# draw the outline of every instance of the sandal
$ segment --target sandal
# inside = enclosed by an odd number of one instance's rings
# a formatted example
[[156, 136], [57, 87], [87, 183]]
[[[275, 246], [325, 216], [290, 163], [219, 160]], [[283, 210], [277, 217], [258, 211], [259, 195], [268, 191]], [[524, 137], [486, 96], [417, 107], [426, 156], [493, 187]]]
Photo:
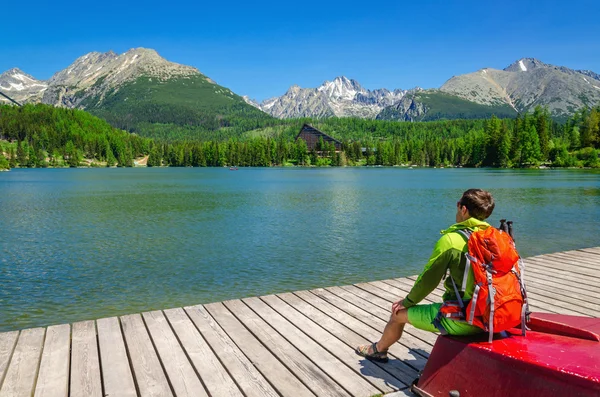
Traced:
[[[355, 349], [355, 353], [369, 360], [374, 361], [385, 363], [388, 362], [387, 350], [383, 351], [377, 351], [377, 342], [374, 343], [360, 346]], [[370, 347], [372, 349], [372, 353], [368, 354]]]

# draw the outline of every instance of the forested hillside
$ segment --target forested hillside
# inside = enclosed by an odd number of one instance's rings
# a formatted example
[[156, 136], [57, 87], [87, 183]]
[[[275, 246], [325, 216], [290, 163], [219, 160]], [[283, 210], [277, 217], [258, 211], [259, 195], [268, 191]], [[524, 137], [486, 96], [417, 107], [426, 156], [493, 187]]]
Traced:
[[250, 105], [229, 90], [214, 83], [201, 74], [183, 77], [160, 80], [155, 77], [141, 76], [134, 81], [123, 84], [116, 90], [86, 98], [81, 104], [89, 112], [106, 120], [115, 127], [144, 136], [153, 137], [164, 137], [169, 135], [169, 131], [183, 130], [194, 139], [208, 139], [220, 129], [227, 128], [231, 136], [260, 126], [272, 117]]
[[[599, 167], [600, 127], [600, 108], [580, 110], [563, 125], [553, 121], [546, 109], [539, 107], [531, 114], [520, 115], [513, 119], [455, 120], [428, 122], [402, 122], [349, 118], [277, 120], [273, 119], [240, 119], [239, 126], [220, 128], [213, 134], [197, 134], [197, 129], [184, 127], [156, 129], [153, 140], [113, 128], [106, 122], [83, 111], [58, 108], [45, 105], [28, 105], [21, 108], [0, 106], [0, 168], [92, 165], [101, 166], [132, 166], [134, 158], [148, 155], [147, 166], [197, 166], [360, 165], [377, 165], [528, 167], [543, 165], [558, 167]], [[323, 144], [315, 151], [309, 152], [304, 141], [293, 140], [304, 123], [310, 123], [327, 134], [343, 142], [343, 150], [336, 153], [333, 147]]]
[[91, 159], [90, 165], [113, 166], [111, 165], [128, 166], [133, 164], [133, 159], [148, 153], [152, 141], [124, 131], [113, 128], [107, 122], [81, 110], [58, 108], [52, 106], [39, 104], [20, 107], [5, 105], [0, 106], [0, 166], [16, 167], [80, 166], [83, 159]]

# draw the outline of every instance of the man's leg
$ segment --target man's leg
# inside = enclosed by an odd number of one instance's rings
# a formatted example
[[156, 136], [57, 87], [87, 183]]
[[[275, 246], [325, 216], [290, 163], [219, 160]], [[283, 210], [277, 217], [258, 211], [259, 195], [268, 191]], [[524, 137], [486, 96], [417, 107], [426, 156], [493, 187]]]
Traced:
[[380, 351], [386, 351], [387, 349], [401, 338], [405, 324], [409, 322], [408, 319], [408, 309], [402, 309], [396, 313], [391, 315], [390, 319], [386, 325], [383, 333], [380, 339], [377, 343], [377, 349]]
[[[383, 353], [388, 350], [388, 348], [400, 339], [402, 335], [405, 324], [408, 323], [408, 309], [403, 309], [392, 315], [384, 329], [384, 331], [380, 339], [376, 345], [378, 351]], [[369, 345], [367, 352], [369, 354], [374, 354], [372, 347]]]
[[[436, 304], [419, 305], [413, 306], [408, 309], [403, 309], [392, 315], [389, 320], [380, 339], [376, 344], [377, 351], [385, 354], [388, 348], [401, 338], [405, 324], [409, 323], [416, 328], [432, 332], [438, 332], [437, 328], [432, 323], [433, 319], [435, 318], [442, 304], [437, 302]], [[372, 344], [368, 345], [359, 346], [356, 350], [359, 354], [364, 356], [374, 354]]]

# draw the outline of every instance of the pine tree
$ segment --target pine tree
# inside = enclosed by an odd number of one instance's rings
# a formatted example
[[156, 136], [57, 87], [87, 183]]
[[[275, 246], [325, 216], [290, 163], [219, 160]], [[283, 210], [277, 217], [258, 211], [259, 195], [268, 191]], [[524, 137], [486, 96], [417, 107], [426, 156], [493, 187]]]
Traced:
[[539, 140], [539, 136], [536, 130], [536, 126], [531, 123], [529, 127], [523, 130], [523, 135], [521, 141], [522, 148], [521, 159], [520, 165], [537, 165], [541, 159], [541, 152]]
[[23, 146], [24, 146], [23, 142], [22, 141], [18, 141], [17, 145], [16, 160], [20, 167], [26, 167], [27, 165], [27, 158], [25, 150]]
[[1, 152], [0, 155], [0, 170], [3, 170], [10, 169], [9, 161], [4, 156]]
[[548, 157], [550, 147], [549, 146], [550, 141], [549, 134], [549, 130], [550, 116], [547, 108], [543, 108], [538, 105], [534, 111], [533, 117], [535, 121], [536, 130], [539, 138], [540, 149], [541, 153], [543, 159], [547, 159]]

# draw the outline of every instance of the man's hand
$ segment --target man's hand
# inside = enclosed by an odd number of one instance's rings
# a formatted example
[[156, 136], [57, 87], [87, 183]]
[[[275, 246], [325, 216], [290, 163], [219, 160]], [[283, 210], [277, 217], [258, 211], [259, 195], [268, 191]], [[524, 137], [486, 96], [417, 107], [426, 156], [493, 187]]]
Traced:
[[392, 314], [397, 314], [400, 310], [405, 309], [403, 305], [402, 306], [403, 299], [393, 303], [392, 308]]

